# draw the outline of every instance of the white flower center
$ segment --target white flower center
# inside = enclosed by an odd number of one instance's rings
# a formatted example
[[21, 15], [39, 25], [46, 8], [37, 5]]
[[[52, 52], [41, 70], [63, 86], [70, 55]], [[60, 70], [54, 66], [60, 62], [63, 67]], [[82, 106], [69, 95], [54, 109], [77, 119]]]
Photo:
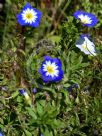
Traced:
[[82, 14], [78, 16], [82, 23], [85, 24], [91, 24], [92, 21], [91, 18], [86, 15], [82, 15]]
[[46, 72], [46, 76], [52, 76], [52, 79], [54, 76], [58, 76], [59, 72], [59, 70], [57, 70], [58, 66], [54, 63], [56, 62], [51, 63], [51, 61], [46, 61], [45, 65], [44, 63], [43, 66], [43, 72], [44, 70]]
[[37, 13], [32, 9], [27, 8], [27, 9], [23, 11], [22, 16], [23, 20], [27, 23], [31, 23], [30, 24], [36, 21], [37, 17]]

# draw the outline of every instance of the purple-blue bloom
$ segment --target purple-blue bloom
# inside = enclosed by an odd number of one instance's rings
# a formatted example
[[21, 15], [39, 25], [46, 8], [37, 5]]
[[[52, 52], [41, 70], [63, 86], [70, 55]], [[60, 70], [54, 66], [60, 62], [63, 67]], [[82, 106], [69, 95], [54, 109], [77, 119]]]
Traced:
[[90, 34], [82, 34], [81, 33], [80, 38], [83, 38], [88, 37], [86, 38], [91, 39]]
[[57, 58], [53, 58], [49, 56], [45, 56], [44, 59], [44, 60], [41, 65], [41, 67], [38, 71], [41, 75], [44, 82], [53, 82], [62, 80], [63, 76], [64, 73], [62, 69], [62, 65], [61, 60]]
[[27, 101], [30, 102], [30, 98], [27, 92], [23, 89], [19, 89], [19, 93], [24, 96]]
[[23, 7], [22, 11], [17, 15], [17, 17], [18, 23], [23, 26], [27, 26], [38, 27], [40, 24], [41, 16], [42, 18], [42, 13], [38, 10], [34, 8], [28, 3]]
[[25, 95], [23, 94], [27, 92], [23, 89], [19, 89], [19, 93], [22, 95]]
[[92, 27], [96, 25], [98, 21], [97, 17], [93, 14], [79, 10], [77, 11], [73, 14], [75, 18], [80, 20], [84, 27], [85, 26]]
[[4, 135], [2, 131], [0, 131], [0, 136], [4, 136]]
[[65, 89], [69, 91], [67, 92], [72, 92], [73, 89], [78, 89], [79, 87], [79, 85], [77, 84], [72, 84], [72, 85]]
[[34, 92], [34, 95], [37, 91], [37, 89], [35, 87], [32, 91], [33, 94]]

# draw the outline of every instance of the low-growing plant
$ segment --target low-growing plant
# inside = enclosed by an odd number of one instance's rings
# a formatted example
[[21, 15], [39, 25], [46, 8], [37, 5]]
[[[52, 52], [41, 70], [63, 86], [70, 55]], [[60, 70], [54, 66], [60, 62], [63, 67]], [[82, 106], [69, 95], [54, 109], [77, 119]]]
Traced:
[[82, 1], [78, 0], [78, 2], [69, 0], [65, 1], [52, 1], [48, 0], [38, 1], [28, 0], [20, 1], [7, 0], [0, 11], [1, 15], [1, 19], [0, 40], [1, 44], [0, 49], [0, 117], [0, 136], [72, 136], [102, 136], [102, 113], [101, 115], [102, 100], [102, 46], [100, 30], [102, 24], [101, 19], [101, 1], [91, 0]]

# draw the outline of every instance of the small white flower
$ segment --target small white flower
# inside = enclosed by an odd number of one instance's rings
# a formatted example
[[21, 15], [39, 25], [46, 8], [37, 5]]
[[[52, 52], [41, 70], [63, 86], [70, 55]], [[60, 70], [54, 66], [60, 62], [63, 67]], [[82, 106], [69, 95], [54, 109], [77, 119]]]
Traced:
[[88, 55], [95, 56], [96, 56], [96, 52], [94, 43], [89, 40], [87, 36], [82, 36], [84, 37], [79, 37], [81, 38], [77, 41], [76, 46], [77, 47], [83, 52]]

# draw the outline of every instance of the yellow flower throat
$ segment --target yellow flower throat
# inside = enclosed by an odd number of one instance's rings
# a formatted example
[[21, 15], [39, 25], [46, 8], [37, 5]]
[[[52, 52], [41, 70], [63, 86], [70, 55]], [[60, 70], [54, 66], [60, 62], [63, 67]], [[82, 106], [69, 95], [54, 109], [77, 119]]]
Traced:
[[55, 73], [54, 72], [54, 70], [52, 66], [47, 66], [47, 71], [51, 74]]
[[80, 21], [84, 24], [88, 23], [87, 22], [87, 21], [88, 20], [84, 19]]
[[83, 44], [82, 47], [84, 50], [88, 50], [87, 45], [85, 44]]
[[30, 20], [30, 18], [31, 20], [33, 16], [32, 13], [27, 13], [26, 16], [26, 18]]

